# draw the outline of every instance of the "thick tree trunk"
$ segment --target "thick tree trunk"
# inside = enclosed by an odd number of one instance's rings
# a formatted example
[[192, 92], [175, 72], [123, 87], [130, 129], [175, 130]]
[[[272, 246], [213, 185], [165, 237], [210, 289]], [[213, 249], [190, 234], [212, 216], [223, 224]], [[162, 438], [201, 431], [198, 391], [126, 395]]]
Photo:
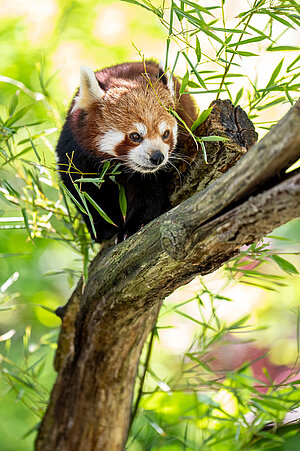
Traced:
[[100, 252], [91, 265], [86, 286], [80, 281], [65, 310], [55, 363], [58, 375], [36, 442], [36, 451], [121, 451], [125, 447], [136, 373], [142, 346], [155, 323], [163, 299], [178, 287], [188, 282], [195, 276], [212, 272], [238, 253], [240, 246], [251, 243], [287, 221], [300, 216], [300, 172], [293, 172], [287, 177], [284, 173], [286, 168], [300, 157], [300, 105], [299, 101], [278, 124], [232, 168], [208, 186], [209, 180], [215, 179], [233, 165], [255, 139], [255, 132], [241, 111], [235, 109], [227, 102], [216, 102], [214, 113], [206, 125], [202, 126], [201, 134], [221, 134], [230, 138], [230, 142], [210, 144], [208, 152], [215, 164], [206, 167], [199, 152], [196, 156], [196, 163], [188, 170], [184, 185], [175, 187], [170, 194], [174, 208], [144, 227], [141, 231], [124, 242]]

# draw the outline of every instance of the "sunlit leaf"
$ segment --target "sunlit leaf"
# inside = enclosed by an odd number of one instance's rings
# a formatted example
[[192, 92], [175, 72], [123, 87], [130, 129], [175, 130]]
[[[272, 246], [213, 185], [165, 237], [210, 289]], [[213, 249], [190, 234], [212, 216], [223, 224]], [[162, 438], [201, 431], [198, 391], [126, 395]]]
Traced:
[[103, 210], [91, 197], [87, 192], [83, 192], [83, 194], [88, 200], [91, 204], [97, 211], [103, 219], [109, 223], [117, 227], [115, 223], [113, 222]]
[[299, 274], [299, 273], [296, 267], [291, 263], [289, 261], [278, 255], [275, 254], [271, 256], [271, 259], [285, 272], [289, 274]]
[[192, 132], [196, 130], [200, 124], [201, 124], [207, 119], [211, 112], [213, 108], [214, 107], [211, 107], [207, 109], [202, 111], [199, 115], [195, 122], [192, 124], [191, 129]]
[[126, 195], [124, 187], [120, 184], [118, 184], [119, 190], [119, 203], [121, 211], [124, 221], [125, 221], [127, 210], [127, 202]]

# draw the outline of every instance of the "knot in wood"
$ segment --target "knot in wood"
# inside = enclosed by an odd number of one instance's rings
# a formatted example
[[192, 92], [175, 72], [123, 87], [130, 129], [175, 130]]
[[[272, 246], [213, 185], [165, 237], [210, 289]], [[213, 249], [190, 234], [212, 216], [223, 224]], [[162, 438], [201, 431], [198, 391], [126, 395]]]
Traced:
[[184, 260], [187, 254], [187, 231], [186, 226], [182, 223], [169, 220], [162, 225], [160, 230], [161, 234], [161, 243], [163, 250], [175, 260]]

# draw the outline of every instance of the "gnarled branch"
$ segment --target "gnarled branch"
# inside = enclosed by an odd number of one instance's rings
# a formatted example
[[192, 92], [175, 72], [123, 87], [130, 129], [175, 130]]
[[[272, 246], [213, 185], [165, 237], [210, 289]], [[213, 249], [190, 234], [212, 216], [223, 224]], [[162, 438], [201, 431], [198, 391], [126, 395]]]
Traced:
[[[124, 242], [99, 253], [91, 265], [88, 280], [84, 290], [81, 280], [72, 296], [64, 315], [56, 360], [58, 375], [36, 443], [36, 451], [102, 450], [121, 451], [125, 446], [135, 379], [141, 350], [148, 334], [154, 326], [163, 299], [178, 287], [188, 282], [196, 275], [210, 273], [237, 254], [242, 245], [251, 243], [285, 222], [300, 215], [300, 173], [294, 171], [288, 178], [284, 173], [286, 168], [300, 157], [300, 102], [298, 102], [282, 120], [256, 145], [248, 151], [236, 165], [207, 187], [146, 226], [139, 232]], [[174, 205], [192, 191], [197, 191], [196, 170], [189, 175], [189, 187], [180, 189], [174, 195]], [[237, 134], [243, 135], [243, 127]], [[243, 146], [239, 143], [238, 154]], [[222, 131], [226, 136], [226, 125]]]

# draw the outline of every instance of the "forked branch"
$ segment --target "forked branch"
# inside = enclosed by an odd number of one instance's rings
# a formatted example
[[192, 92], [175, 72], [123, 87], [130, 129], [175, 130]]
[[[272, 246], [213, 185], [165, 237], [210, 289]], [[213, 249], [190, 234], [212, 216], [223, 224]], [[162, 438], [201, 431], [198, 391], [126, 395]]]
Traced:
[[[142, 347], [156, 320], [163, 299], [178, 287], [188, 282], [198, 274], [206, 274], [212, 272], [239, 252], [241, 245], [252, 243], [282, 224], [300, 215], [300, 172], [292, 172], [287, 178], [285, 170], [300, 157], [300, 102], [298, 102], [276, 126], [233, 167], [211, 184], [182, 203], [146, 226], [139, 232], [124, 242], [99, 253], [90, 268], [88, 281], [84, 289], [81, 280], [72, 296], [65, 311], [56, 359], [58, 375], [36, 442], [36, 450], [41, 451], [122, 451], [126, 442], [136, 373]], [[186, 198], [189, 193], [197, 191], [197, 170], [192, 169], [187, 178], [187, 185], [174, 189], [173, 205]], [[222, 115], [219, 116], [223, 136], [229, 136], [232, 149], [235, 140], [222, 124]], [[237, 153], [243, 154], [247, 146], [237, 142]], [[233, 166], [235, 156], [227, 166]], [[216, 172], [212, 170], [212, 178], [216, 178]], [[237, 134], [242, 135], [242, 128]]]

